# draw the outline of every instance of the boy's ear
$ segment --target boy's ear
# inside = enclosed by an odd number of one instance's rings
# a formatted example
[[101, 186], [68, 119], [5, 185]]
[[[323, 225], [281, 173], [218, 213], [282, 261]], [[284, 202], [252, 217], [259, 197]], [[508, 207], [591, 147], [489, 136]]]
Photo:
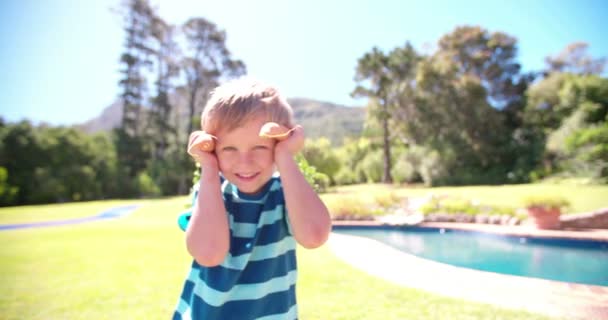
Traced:
[[290, 133], [296, 128], [289, 129], [281, 125], [274, 122], [267, 122], [261, 127], [259, 135], [260, 137], [277, 139], [278, 141], [284, 140], [289, 137]]

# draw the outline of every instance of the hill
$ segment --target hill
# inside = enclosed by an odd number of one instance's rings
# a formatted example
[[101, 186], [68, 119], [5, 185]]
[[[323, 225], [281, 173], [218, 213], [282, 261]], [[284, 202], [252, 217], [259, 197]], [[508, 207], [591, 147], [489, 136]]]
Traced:
[[308, 138], [326, 137], [330, 139], [333, 145], [341, 145], [345, 137], [359, 137], [362, 133], [365, 116], [365, 109], [360, 107], [348, 107], [341, 105], [304, 98], [293, 98], [288, 100], [294, 111], [295, 120], [304, 127]]
[[[360, 107], [351, 107], [305, 98], [292, 98], [287, 100], [293, 108], [296, 122], [302, 125], [305, 129], [307, 137], [313, 139], [321, 137], [326, 137], [330, 139], [333, 145], [341, 145], [345, 137], [357, 137], [361, 134], [365, 117], [365, 109]], [[115, 102], [104, 109], [100, 115], [77, 126], [87, 132], [92, 133], [102, 131], [108, 131], [120, 125], [122, 114], [122, 106], [120, 102]], [[172, 103], [177, 106], [173, 116], [174, 121], [184, 124], [187, 117], [187, 109], [185, 101], [179, 94], [172, 97]]]

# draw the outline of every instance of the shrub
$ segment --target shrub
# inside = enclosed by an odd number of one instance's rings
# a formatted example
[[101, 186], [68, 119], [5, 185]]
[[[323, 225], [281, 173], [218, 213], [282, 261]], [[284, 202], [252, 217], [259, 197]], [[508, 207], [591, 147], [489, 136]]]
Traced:
[[416, 171], [415, 166], [407, 159], [402, 157], [397, 160], [391, 171], [394, 182], [398, 183], [413, 182], [417, 181], [421, 178]]
[[384, 193], [379, 193], [374, 196], [375, 202], [379, 207], [386, 209], [393, 207], [398, 204], [401, 200], [401, 198], [394, 192], [382, 192]]
[[135, 182], [138, 190], [139, 190], [140, 196], [145, 197], [155, 197], [160, 196], [161, 192], [160, 188], [156, 185], [151, 177], [145, 172], [141, 172], [136, 178]]
[[371, 183], [374, 182], [380, 182], [382, 179], [384, 168], [384, 159], [383, 155], [382, 150], [378, 149], [371, 152], [366, 155], [361, 162], [356, 166], [356, 171], [359, 176], [365, 176], [365, 182]]
[[473, 201], [466, 199], [454, 197], [432, 197], [429, 201], [422, 205], [419, 209], [422, 213], [426, 215], [434, 213], [453, 214], [461, 214], [476, 215], [480, 214], [489, 215], [504, 215], [515, 216], [516, 214], [515, 210], [509, 207], [487, 206], [478, 205]]
[[334, 179], [335, 183], [339, 185], [344, 185], [355, 184], [359, 182], [357, 174], [351, 169], [347, 167], [342, 167], [335, 176]]
[[315, 167], [317, 171], [327, 175], [330, 179], [334, 179], [341, 166], [340, 160], [336, 154], [336, 152], [327, 138], [323, 137], [315, 140], [306, 140], [305, 145], [301, 153], [301, 154], [311, 166]]
[[456, 199], [447, 199], [441, 203], [441, 208], [443, 213], [453, 213], [451, 214], [463, 213], [473, 215], [480, 213], [480, 207], [473, 204], [470, 200], [462, 199], [454, 198]]
[[566, 208], [570, 206], [570, 204], [568, 200], [560, 196], [540, 195], [533, 195], [525, 198], [523, 202], [526, 208], [535, 207], [560, 208]]
[[373, 220], [375, 216], [384, 214], [384, 209], [376, 208], [369, 203], [367, 203], [360, 199], [352, 196], [348, 197], [339, 197], [325, 202], [331, 215], [333, 220]]
[[313, 188], [316, 192], [320, 193], [325, 192], [330, 183], [329, 177], [325, 174], [317, 171], [315, 167], [308, 164], [307, 160], [303, 156], [299, 155], [296, 158], [298, 165], [304, 176], [308, 182]]

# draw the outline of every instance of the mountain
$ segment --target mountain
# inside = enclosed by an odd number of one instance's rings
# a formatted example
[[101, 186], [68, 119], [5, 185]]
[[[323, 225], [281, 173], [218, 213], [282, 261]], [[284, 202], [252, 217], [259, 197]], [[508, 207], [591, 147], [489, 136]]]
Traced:
[[[293, 109], [296, 122], [304, 127], [307, 138], [315, 139], [321, 137], [326, 137], [330, 139], [333, 145], [342, 145], [344, 137], [357, 137], [361, 134], [365, 117], [365, 109], [361, 107], [351, 107], [305, 98], [292, 98], [288, 100]], [[120, 125], [122, 114], [122, 103], [116, 102], [104, 109], [100, 115], [77, 126], [86, 132], [92, 133], [102, 131], [108, 131]], [[177, 106], [173, 116], [174, 121], [178, 121], [184, 124], [187, 117], [187, 107], [182, 95], [172, 95], [172, 103]]]
[[93, 133], [103, 131], [109, 131], [116, 127], [118, 127], [120, 124], [122, 116], [122, 103], [118, 102], [114, 102], [114, 103], [104, 109], [100, 115], [81, 124], [76, 126], [80, 128], [86, 132]]
[[330, 139], [333, 145], [341, 145], [345, 137], [358, 137], [361, 135], [365, 118], [365, 109], [361, 107], [349, 107], [341, 105], [304, 98], [293, 98], [288, 100], [293, 109], [296, 122], [304, 127], [307, 137], [312, 139], [322, 137], [326, 137]]

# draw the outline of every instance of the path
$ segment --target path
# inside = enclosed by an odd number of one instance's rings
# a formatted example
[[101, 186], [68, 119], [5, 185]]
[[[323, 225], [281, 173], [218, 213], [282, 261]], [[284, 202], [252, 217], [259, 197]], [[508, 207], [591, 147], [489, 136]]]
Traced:
[[0, 231], [17, 229], [32, 228], [49, 227], [66, 225], [77, 224], [101, 220], [123, 217], [131, 213], [142, 205], [137, 204], [132, 205], [128, 205], [111, 208], [93, 216], [60, 220], [15, 224], [0, 225]]

